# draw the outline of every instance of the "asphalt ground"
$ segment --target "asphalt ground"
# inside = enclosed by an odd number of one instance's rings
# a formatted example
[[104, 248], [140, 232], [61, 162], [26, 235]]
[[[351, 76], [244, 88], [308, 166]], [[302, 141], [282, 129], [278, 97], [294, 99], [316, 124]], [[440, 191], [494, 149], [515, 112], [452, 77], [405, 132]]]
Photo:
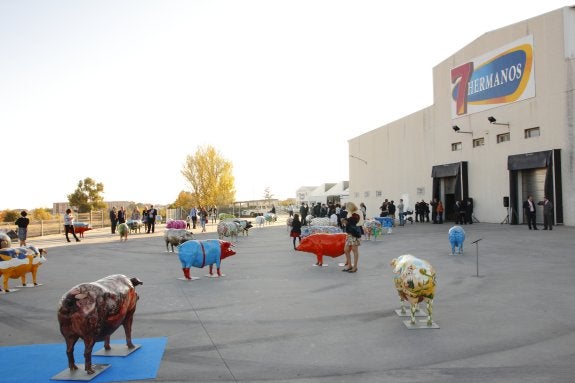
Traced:
[[[184, 276], [176, 254], [166, 252], [162, 226], [153, 234], [132, 234], [126, 243], [103, 229], [87, 232], [81, 243], [66, 243], [62, 235], [30, 239], [29, 244], [48, 248], [48, 260], [38, 270], [40, 286], [0, 295], [0, 346], [54, 343], [64, 343], [57, 324], [56, 309], [60, 297], [74, 285], [118, 273], [139, 277], [145, 284], [137, 287], [140, 297], [133, 325], [133, 338], [167, 337], [168, 341], [156, 382], [351, 382], [575, 382], [575, 300], [573, 290], [575, 272], [574, 227], [555, 227], [553, 231], [529, 231], [526, 226], [475, 223], [464, 227], [467, 235], [462, 256], [451, 256], [447, 232], [451, 224], [416, 223], [397, 228], [375, 241], [362, 241], [358, 273], [343, 273], [338, 265], [342, 258], [326, 258], [328, 267], [314, 267], [314, 255], [294, 251], [284, 223], [251, 229], [248, 237], [239, 236], [235, 248], [237, 254], [222, 261], [223, 278], [205, 278], [207, 269], [192, 269], [191, 275], [200, 278], [191, 282], [177, 279]], [[411, 254], [429, 261], [437, 271], [437, 285], [432, 317], [440, 329], [408, 329], [395, 311], [400, 306], [389, 261], [402, 254]], [[204, 233], [194, 230], [197, 239], [217, 238], [214, 224]], [[123, 339], [121, 328], [111, 338]], [[10, 280], [10, 287], [20, 284]]]

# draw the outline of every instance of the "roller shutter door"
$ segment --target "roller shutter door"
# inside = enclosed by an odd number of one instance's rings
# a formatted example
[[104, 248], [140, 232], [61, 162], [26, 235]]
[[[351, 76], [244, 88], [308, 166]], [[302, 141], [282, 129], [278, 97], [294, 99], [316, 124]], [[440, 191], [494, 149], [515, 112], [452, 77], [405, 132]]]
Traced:
[[[545, 168], [538, 168], [536, 169], [527, 169], [521, 171], [522, 181], [522, 189], [523, 193], [522, 197], [522, 201], [525, 201], [529, 195], [532, 195], [535, 203], [543, 201], [545, 194], [545, 181], [547, 169]], [[537, 211], [537, 217], [536, 215], [537, 222], [543, 222], [542, 208], [538, 208]], [[523, 220], [526, 222], [526, 219]]]

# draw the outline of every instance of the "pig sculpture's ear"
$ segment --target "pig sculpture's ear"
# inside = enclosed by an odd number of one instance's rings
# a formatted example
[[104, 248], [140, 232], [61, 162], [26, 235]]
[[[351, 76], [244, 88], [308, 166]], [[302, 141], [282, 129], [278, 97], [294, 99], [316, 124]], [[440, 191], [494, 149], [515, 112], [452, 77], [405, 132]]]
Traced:
[[139, 280], [140, 279], [133, 277], [135, 278], [130, 278], [130, 280], [133, 286], [135, 287], [139, 285], [142, 285], [143, 283], [143, 282]]

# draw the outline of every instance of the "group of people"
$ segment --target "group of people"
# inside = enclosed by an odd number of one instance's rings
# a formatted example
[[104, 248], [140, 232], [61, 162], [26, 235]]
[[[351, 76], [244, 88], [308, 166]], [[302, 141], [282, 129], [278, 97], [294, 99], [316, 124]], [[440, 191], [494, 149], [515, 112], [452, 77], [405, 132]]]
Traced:
[[[145, 205], [140, 215], [140, 213], [137, 207], [134, 208], [131, 214], [130, 219], [140, 221], [140, 220], [144, 223], [145, 227], [145, 232], [149, 234], [155, 232], [155, 227], [156, 219], [158, 212], [152, 204], [149, 208], [147, 205]], [[126, 210], [124, 206], [121, 206], [118, 210], [114, 205], [109, 213], [109, 216], [111, 224], [111, 234], [116, 234], [116, 229], [119, 224], [126, 223], [127, 219], [127, 214]]]
[[[523, 206], [529, 230], [538, 230], [536, 223], [536, 208], [536, 204], [533, 200], [533, 196], [529, 195], [526, 201], [524, 201]], [[543, 223], [544, 227], [543, 230], [552, 230], [553, 224], [553, 204], [546, 195], [543, 201], [539, 201], [537, 205], [543, 206], [543, 216], [544, 220]]]
[[[333, 211], [329, 210], [333, 215], [337, 215], [338, 221], [338, 225], [343, 229], [346, 234], [346, 240], [344, 248], [344, 252], [346, 259], [345, 265], [342, 271], [350, 273], [354, 273], [358, 271], [359, 249], [363, 232], [363, 223], [366, 213], [366, 209], [365, 204], [361, 204], [361, 211], [353, 202], [349, 202], [342, 206], [339, 204], [333, 204]], [[293, 245], [296, 250], [296, 239], [301, 243], [301, 230], [306, 218], [300, 219], [300, 214], [294, 213], [291, 225], [290, 235], [293, 239]], [[302, 204], [300, 210], [302, 217], [305, 217], [307, 205]], [[326, 205], [319, 203], [313, 206], [317, 206]], [[353, 261], [351, 256], [353, 252]]]
[[202, 206], [196, 207], [191, 208], [186, 220], [187, 222], [187, 228], [190, 228], [190, 221], [191, 223], [191, 229], [196, 229], [198, 222], [199, 217], [199, 222], [201, 229], [202, 227], [202, 232], [206, 232], [206, 225], [208, 222], [210, 216], [212, 216], [212, 223], [215, 222], [217, 214], [217, 209], [215, 206], [209, 209]]
[[[332, 219], [334, 217], [337, 222], [337, 226], [341, 228], [343, 227], [342, 224], [341, 219], [347, 217], [346, 205], [342, 205], [338, 203], [330, 202], [326, 204], [317, 202], [317, 203], [312, 202], [311, 208], [307, 203], [302, 203], [299, 209], [299, 218], [303, 226], [307, 224], [306, 218], [310, 216], [313, 218], [328, 218]], [[364, 220], [366, 215], [363, 215]]]
[[454, 210], [455, 214], [455, 224], [473, 224], [473, 198], [466, 198], [468, 199], [459, 200], [455, 202]]

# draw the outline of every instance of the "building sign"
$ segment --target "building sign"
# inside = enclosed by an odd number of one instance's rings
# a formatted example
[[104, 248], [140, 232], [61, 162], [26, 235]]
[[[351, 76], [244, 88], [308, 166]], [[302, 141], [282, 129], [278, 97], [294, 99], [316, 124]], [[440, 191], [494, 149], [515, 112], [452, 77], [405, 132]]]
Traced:
[[490, 109], [502, 105], [535, 97], [535, 87], [533, 53], [533, 36], [531, 35], [474, 59], [451, 70], [451, 104], [452, 118], [458, 117]]

